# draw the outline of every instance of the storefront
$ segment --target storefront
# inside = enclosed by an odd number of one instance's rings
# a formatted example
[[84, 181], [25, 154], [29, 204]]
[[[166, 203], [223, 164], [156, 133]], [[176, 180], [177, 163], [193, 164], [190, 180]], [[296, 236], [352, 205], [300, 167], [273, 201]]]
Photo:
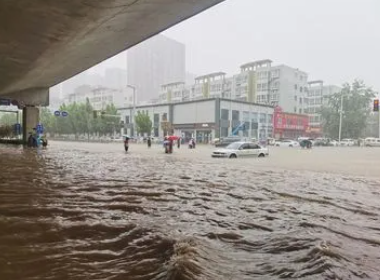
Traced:
[[186, 141], [187, 141], [192, 138], [195, 138], [197, 143], [209, 143], [213, 138], [215, 134], [215, 123], [199, 123], [195, 124], [175, 124], [173, 125], [174, 129], [176, 135], [181, 135], [182, 138]]
[[290, 113], [283, 112], [280, 107], [276, 107], [275, 109], [273, 121], [274, 133], [274, 137], [277, 139], [287, 138], [288, 139], [296, 139], [299, 137], [307, 136], [307, 134], [309, 127], [309, 119], [307, 115], [298, 114]]

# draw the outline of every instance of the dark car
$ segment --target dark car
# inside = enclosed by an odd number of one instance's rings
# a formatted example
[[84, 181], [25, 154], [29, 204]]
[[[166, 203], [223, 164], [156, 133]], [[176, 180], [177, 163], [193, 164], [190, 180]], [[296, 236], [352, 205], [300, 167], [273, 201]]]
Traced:
[[225, 138], [224, 138], [215, 144], [215, 147], [225, 147], [232, 143], [241, 141], [243, 140], [239, 137], [227, 137]]

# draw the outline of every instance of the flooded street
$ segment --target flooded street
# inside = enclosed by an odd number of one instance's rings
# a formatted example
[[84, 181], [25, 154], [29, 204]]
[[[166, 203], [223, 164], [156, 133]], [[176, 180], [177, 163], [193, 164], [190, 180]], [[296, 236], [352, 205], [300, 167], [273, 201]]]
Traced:
[[262, 159], [211, 159], [211, 147], [202, 147], [192, 150], [182, 147], [172, 155], [164, 155], [162, 147], [154, 145], [151, 150], [142, 145], [131, 145], [131, 153], [125, 154], [122, 144], [94, 144], [59, 142], [52, 142], [48, 149], [39, 151], [0, 145], [0, 280], [24, 279], [159, 280], [327, 279], [378, 279], [380, 274], [380, 149], [354, 148], [323, 148], [310, 150], [272, 148], [270, 157]]

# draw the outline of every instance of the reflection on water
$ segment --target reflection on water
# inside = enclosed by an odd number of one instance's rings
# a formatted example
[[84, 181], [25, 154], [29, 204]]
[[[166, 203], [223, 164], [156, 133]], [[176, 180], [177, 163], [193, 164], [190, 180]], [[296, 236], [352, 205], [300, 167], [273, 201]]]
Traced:
[[306, 172], [274, 171], [256, 171], [248, 166], [226, 165], [225, 161], [200, 161], [195, 158], [188, 160], [163, 155], [153, 159], [147, 155], [139, 157], [119, 151], [91, 151], [53, 148], [39, 152], [0, 146], [0, 279], [126, 279], [130, 280], [155, 279], [181, 280], [206, 279], [378, 279], [380, 271], [380, 226], [379, 222], [380, 204], [379, 181]]

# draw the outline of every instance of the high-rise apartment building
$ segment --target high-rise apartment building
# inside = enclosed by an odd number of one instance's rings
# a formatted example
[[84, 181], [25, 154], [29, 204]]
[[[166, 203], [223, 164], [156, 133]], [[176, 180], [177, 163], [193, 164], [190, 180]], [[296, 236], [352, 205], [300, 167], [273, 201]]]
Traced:
[[298, 69], [285, 65], [272, 66], [272, 61], [267, 59], [249, 63], [247, 63], [241, 66], [241, 73], [234, 75], [233, 94], [235, 99], [281, 107], [284, 112], [304, 114], [307, 107], [305, 102], [306, 92], [308, 86], [307, 81], [308, 77], [307, 73]]
[[143, 42], [128, 50], [127, 55], [127, 78], [128, 84], [135, 86], [137, 89], [137, 101], [140, 102], [158, 98], [161, 85], [186, 81], [185, 56], [185, 45], [162, 35], [157, 35]]
[[[267, 59], [244, 64], [240, 68], [240, 73], [236, 74], [231, 77], [226, 77], [226, 73], [222, 72], [216, 72], [201, 76], [195, 78], [194, 84], [188, 86], [183, 83], [173, 83], [177, 87], [181, 87], [180, 92], [177, 88], [175, 95], [175, 102], [179, 102], [182, 97], [182, 101], [191, 100], [195, 100], [205, 98], [217, 98], [217, 97], [267, 105], [274, 106], [280, 106], [284, 112], [300, 114], [306, 114], [308, 106], [307, 102], [308, 78], [307, 73], [298, 69], [283, 65], [272, 66], [272, 61]], [[159, 102], [173, 102], [173, 94], [168, 95], [168, 89], [172, 91], [173, 82], [169, 87], [165, 86], [161, 91]]]
[[309, 116], [309, 123], [311, 132], [318, 134], [322, 134], [322, 119], [321, 114], [322, 106], [327, 104], [329, 97], [334, 94], [339, 92], [343, 89], [337, 86], [331, 85], [324, 85], [323, 80], [317, 80], [315, 81], [311, 81], [308, 83], [307, 102], [308, 103], [307, 112]]

